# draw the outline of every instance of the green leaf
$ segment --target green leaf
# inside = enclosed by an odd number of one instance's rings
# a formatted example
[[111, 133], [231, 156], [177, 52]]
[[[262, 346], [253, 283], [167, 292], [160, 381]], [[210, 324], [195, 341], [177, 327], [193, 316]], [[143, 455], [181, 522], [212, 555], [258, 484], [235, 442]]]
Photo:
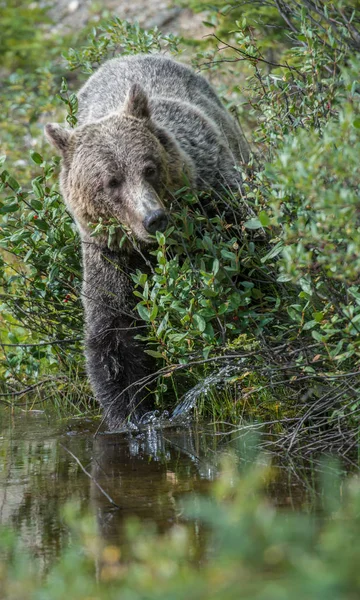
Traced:
[[206, 322], [204, 318], [200, 315], [198, 314], [194, 314], [192, 318], [194, 323], [195, 323], [197, 329], [201, 332], [202, 332], [205, 330], [206, 326]]
[[35, 226], [42, 231], [46, 232], [47, 231], [49, 230], [49, 226], [47, 222], [45, 220], [41, 219], [38, 219], [34, 221]]
[[303, 291], [307, 294], [312, 295], [311, 281], [310, 281], [308, 277], [302, 277], [301, 279], [300, 277], [299, 283]]
[[228, 302], [221, 304], [218, 309], [217, 313], [219, 316], [225, 314], [227, 312], [228, 308]]
[[156, 238], [159, 245], [164, 245], [165, 243], [166, 239], [163, 233], [159, 231], [156, 231]]
[[279, 282], [284, 283], [282, 282], [287, 282], [292, 280], [292, 276], [288, 274], [284, 273], [277, 277], [276, 281]]
[[165, 329], [166, 329], [169, 317], [169, 313], [166, 313], [166, 314], [162, 320], [157, 330], [156, 335], [159, 338]]
[[139, 303], [136, 307], [139, 314], [142, 320], [143, 319], [145, 321], [150, 321], [150, 312], [143, 304]]
[[236, 258], [236, 254], [227, 250], [223, 249], [222, 248], [221, 253], [222, 257], [231, 261], [231, 262], [235, 260]]
[[146, 349], [145, 348], [144, 352], [149, 355], [155, 358], [163, 358], [163, 356], [160, 352]]
[[283, 242], [278, 242], [270, 251], [267, 255], [262, 258], [261, 259], [261, 263], [265, 263], [269, 260], [275, 257], [282, 252], [283, 248]]
[[296, 322], [300, 322], [301, 320], [301, 316], [295, 309], [290, 306], [291, 307], [287, 307], [287, 311], [289, 316], [292, 320]]
[[20, 185], [12, 176], [8, 176], [6, 180], [7, 185], [15, 192], [19, 191], [21, 186]]
[[259, 220], [261, 224], [263, 227], [267, 227], [270, 223], [270, 218], [268, 214], [264, 211], [261, 211], [259, 214]]
[[39, 165], [40, 165], [43, 163], [43, 159], [41, 155], [39, 153], [35, 152], [31, 152], [30, 155], [33, 162]]
[[317, 341], [322, 342], [324, 341], [324, 337], [318, 331], [314, 330], [311, 333], [312, 337]]
[[69, 97], [69, 103], [74, 114], [75, 113], [76, 113], [78, 109], [78, 101], [77, 97], [75, 93], [71, 93]]
[[188, 333], [185, 333], [181, 334], [171, 334], [169, 335], [169, 339], [173, 342], [179, 342], [188, 337]]
[[35, 195], [39, 198], [44, 196], [44, 191], [42, 186], [38, 180], [36, 179], [35, 178], [32, 182], [32, 187]]
[[128, 238], [128, 237], [125, 233], [121, 238], [119, 244], [119, 249], [121, 249], [125, 243]]
[[215, 277], [217, 273], [218, 273], [220, 265], [219, 261], [216, 257], [213, 262], [212, 271], [212, 272]]
[[312, 329], [317, 325], [317, 321], [313, 320], [309, 320], [311, 321], [306, 322], [303, 327], [303, 330], [308, 330]]
[[203, 295], [207, 298], [213, 298], [217, 297], [219, 293], [217, 290], [213, 290], [209, 288], [204, 288], [203, 293]]
[[258, 218], [254, 218], [249, 220], [244, 223], [244, 227], [247, 229], [254, 230], [262, 228], [262, 224]]
[[152, 309], [150, 316], [150, 321], [156, 320], [155, 319], [158, 313], [158, 306], [155, 304]]
[[19, 210], [19, 205], [17, 202], [13, 202], [13, 203], [8, 205], [4, 205], [0, 207], [0, 214], [4, 214], [8, 213], [15, 212], [18, 210]]
[[30, 203], [32, 208], [35, 210], [41, 210], [43, 207], [43, 205], [41, 201], [36, 199], [32, 199]]
[[138, 283], [143, 287], [144, 287], [147, 280], [147, 274], [142, 272], [138, 278]]

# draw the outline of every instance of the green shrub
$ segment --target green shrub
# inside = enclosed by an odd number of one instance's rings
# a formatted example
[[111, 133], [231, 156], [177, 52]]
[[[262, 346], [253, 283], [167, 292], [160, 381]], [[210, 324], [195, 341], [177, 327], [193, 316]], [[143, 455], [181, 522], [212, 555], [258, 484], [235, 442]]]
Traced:
[[[44, 50], [44, 43], [47, 37], [43, 34], [51, 20], [47, 17], [47, 7], [41, 5], [30, 0], [11, 0], [2, 4], [1, 10], [0, 33], [0, 55], [2, 58], [2, 66], [20, 67], [28, 65], [32, 63], [37, 65], [40, 63], [39, 56]], [[46, 50], [50, 50], [51, 44], [48, 42]]]
[[82, 72], [90, 74], [106, 60], [120, 54], [127, 55], [140, 53], [159, 52], [165, 49], [169, 50], [173, 53], [178, 52], [178, 47], [179, 39], [170, 33], [168, 36], [163, 35], [156, 27], [150, 30], [145, 30], [139, 27], [138, 23], [132, 24], [117, 17], [113, 17], [105, 21], [96, 28], [93, 29], [92, 34], [88, 37], [87, 44], [80, 48], [70, 48], [64, 54], [70, 70], [81, 69]]
[[[261, 265], [260, 258], [264, 252], [260, 238], [257, 244], [245, 233], [253, 227], [255, 219], [250, 219], [241, 224], [242, 231], [217, 207], [217, 215], [211, 218], [205, 214], [201, 203], [191, 195], [185, 196], [183, 190], [179, 202], [175, 205], [171, 228], [164, 234], [157, 233], [158, 249], [152, 252], [156, 259], [157, 266], [150, 278], [138, 271], [133, 277], [136, 287], [135, 295], [141, 299], [137, 306], [139, 314], [150, 326], [147, 336], [141, 336], [154, 346], [154, 351], [147, 350], [159, 358], [164, 358], [165, 364], [182, 363], [202, 357], [207, 359], [212, 352], [227, 350], [237, 337], [250, 331], [249, 342], [257, 337], [273, 319], [272, 309], [277, 299], [270, 297], [271, 280], [266, 267]], [[251, 281], [261, 274], [267, 285], [267, 297], [260, 282]], [[232, 203], [237, 211], [238, 199], [230, 196], [227, 203]]]

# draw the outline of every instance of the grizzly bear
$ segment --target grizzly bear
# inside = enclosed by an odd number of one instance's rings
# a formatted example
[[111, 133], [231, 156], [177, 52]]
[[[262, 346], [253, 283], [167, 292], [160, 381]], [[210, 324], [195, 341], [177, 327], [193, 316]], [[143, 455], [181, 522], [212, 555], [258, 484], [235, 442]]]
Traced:
[[[135, 302], [131, 273], [137, 268], [145, 269], [147, 247], [151, 249], [155, 232], [166, 230], [171, 194], [185, 185], [184, 181], [195, 190], [222, 190], [226, 187], [237, 188], [241, 185], [241, 174], [233, 167], [248, 160], [247, 148], [237, 123], [229, 114], [208, 82], [193, 70], [160, 54], [116, 58], [108, 61], [96, 71], [78, 93], [78, 125], [73, 131], [52, 123], [46, 126], [46, 136], [62, 156], [60, 180], [61, 191], [78, 227], [82, 244], [83, 274], [82, 297], [85, 313], [85, 351], [88, 374], [96, 397], [104, 408], [104, 415], [110, 429], [117, 429], [127, 421], [137, 423], [147, 403], [143, 401], [147, 393], [144, 383], [155, 367], [136, 338], [142, 323], [134, 312]], [[92, 236], [93, 224], [99, 223], [100, 217], [104, 223], [114, 219], [133, 235], [141, 251], [128, 245], [109, 245], [107, 235]]]

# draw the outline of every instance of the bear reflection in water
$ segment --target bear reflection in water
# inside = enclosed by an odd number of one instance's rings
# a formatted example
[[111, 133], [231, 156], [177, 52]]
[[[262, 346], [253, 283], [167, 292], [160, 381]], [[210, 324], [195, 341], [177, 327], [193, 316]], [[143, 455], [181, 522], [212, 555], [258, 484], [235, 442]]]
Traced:
[[181, 500], [190, 492], [200, 492], [208, 489], [209, 482], [214, 479], [217, 471], [215, 456], [215, 441], [208, 446], [207, 436], [195, 433], [192, 429], [173, 429], [158, 431], [149, 429], [146, 433], [125, 435], [107, 434], [98, 436], [94, 441], [92, 465], [92, 476], [119, 507], [115, 508], [92, 481], [91, 486], [91, 499], [96, 511], [100, 533], [105, 544], [123, 544], [126, 537], [124, 527], [128, 517], [137, 517], [142, 523], [154, 522], [160, 532], [166, 531], [170, 526], [182, 520]]

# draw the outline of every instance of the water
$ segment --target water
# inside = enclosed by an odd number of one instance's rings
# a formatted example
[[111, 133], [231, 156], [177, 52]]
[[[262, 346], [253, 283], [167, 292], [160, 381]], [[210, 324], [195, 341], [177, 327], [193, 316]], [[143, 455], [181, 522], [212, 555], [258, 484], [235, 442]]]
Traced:
[[180, 402], [175, 408], [172, 414], [172, 420], [175, 420], [187, 414], [195, 407], [197, 402], [200, 397], [206, 395], [209, 391], [214, 389], [214, 386], [221, 385], [223, 387], [224, 382], [228, 380], [233, 376], [239, 372], [239, 365], [226, 364], [226, 365], [206, 377], [188, 391], [184, 396]]
[[[58, 424], [41, 413], [22, 413], [12, 416], [7, 412], [0, 412], [0, 523], [15, 530], [33, 556], [37, 557], [41, 568], [46, 570], [63, 549], [70, 543], [70, 533], [63, 516], [64, 505], [70, 500], [76, 503], [84, 513], [89, 512], [96, 516], [99, 533], [107, 544], [125, 544], [124, 524], [128, 517], [137, 517], [143, 522], [154, 522], [160, 532], [183, 520], [181, 501], [195, 492], [206, 493], [212, 480], [216, 477], [220, 453], [229, 450], [234, 442], [228, 436], [214, 435], [212, 430], [201, 426], [167, 428], [163, 430], [147, 429], [140, 433], [100, 434], [94, 437], [98, 423], [87, 420]], [[287, 469], [280, 469], [278, 478], [267, 491], [277, 505], [310, 507], [314, 491], [309, 483]], [[201, 529], [195, 524], [194, 544], [201, 544]]]

